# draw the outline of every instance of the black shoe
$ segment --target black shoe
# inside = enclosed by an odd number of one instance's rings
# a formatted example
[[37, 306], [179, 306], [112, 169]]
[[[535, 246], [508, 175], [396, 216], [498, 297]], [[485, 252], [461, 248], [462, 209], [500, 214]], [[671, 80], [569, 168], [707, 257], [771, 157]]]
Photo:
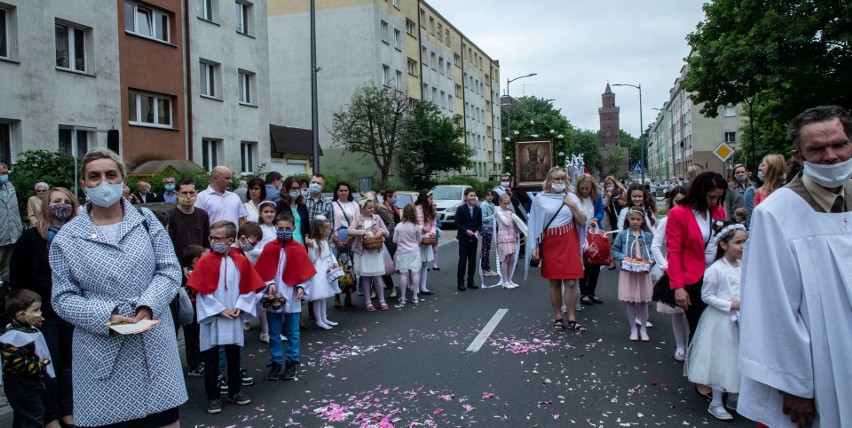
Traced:
[[432, 270], [437, 271], [439, 271], [442, 270], [438, 267], [433, 267]]
[[228, 392], [228, 385], [223, 375], [219, 375], [218, 378], [218, 385], [221, 392], [226, 393]]
[[296, 375], [296, 367], [298, 363], [287, 361], [289, 362], [285, 362], [284, 376], [284, 380], [291, 380], [295, 379]]
[[480, 286], [473, 284], [471, 284], [467, 286], [467, 288], [472, 289], [479, 289], [480, 287]]
[[459, 291], [465, 291], [466, 289], [467, 288], [463, 285], [458, 285], [457, 288]]
[[228, 396], [228, 402], [233, 403], [239, 405], [246, 405], [251, 403], [251, 399], [247, 395], [242, 392], [237, 392], [236, 394]]
[[422, 296], [430, 296], [434, 295], [434, 293], [430, 291], [426, 291], [424, 292], [420, 292], [419, 295]]
[[241, 385], [244, 386], [252, 386], [256, 383], [253, 377], [249, 376], [246, 369], [240, 369]]
[[280, 363], [272, 362], [270, 365], [271, 367], [266, 379], [270, 381], [276, 381], [280, 379], [281, 375], [281, 365]]
[[206, 407], [207, 412], [210, 414], [217, 414], [221, 412], [222, 410], [222, 404], [220, 400], [219, 399], [215, 399], [213, 400], [208, 400]]

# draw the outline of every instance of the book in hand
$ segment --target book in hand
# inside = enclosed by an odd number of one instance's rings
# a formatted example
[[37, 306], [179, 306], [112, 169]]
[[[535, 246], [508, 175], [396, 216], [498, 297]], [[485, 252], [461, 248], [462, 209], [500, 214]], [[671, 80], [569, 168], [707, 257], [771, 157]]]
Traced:
[[123, 335], [138, 334], [149, 330], [155, 327], [160, 321], [158, 320], [142, 320], [136, 323], [118, 322], [109, 322], [105, 324], [110, 330]]

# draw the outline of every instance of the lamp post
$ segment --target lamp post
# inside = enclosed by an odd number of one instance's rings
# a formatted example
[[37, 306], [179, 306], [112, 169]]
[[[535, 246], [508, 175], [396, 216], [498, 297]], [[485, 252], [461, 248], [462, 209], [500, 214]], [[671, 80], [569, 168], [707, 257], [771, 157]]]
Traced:
[[[640, 124], [640, 133], [639, 137], [641, 140], [641, 136], [644, 131], [643, 115], [642, 108], [642, 93], [641, 84], [636, 85], [627, 83], [616, 83], [611, 86], [629, 86], [638, 89], [639, 93]], [[645, 143], [642, 143], [642, 147], [640, 147], [640, 163], [641, 167], [640, 178], [641, 182], [644, 186], [645, 170]], [[629, 169], [629, 163], [628, 166]]]
[[521, 79], [536, 76], [538, 73], [530, 73], [530, 74], [509, 79], [507, 77], [507, 84], [506, 93], [508, 100], [508, 105], [509, 109], [507, 111], [507, 135], [511, 138], [511, 106], [512, 108], [511, 101], [510, 90], [509, 90], [511, 82]]

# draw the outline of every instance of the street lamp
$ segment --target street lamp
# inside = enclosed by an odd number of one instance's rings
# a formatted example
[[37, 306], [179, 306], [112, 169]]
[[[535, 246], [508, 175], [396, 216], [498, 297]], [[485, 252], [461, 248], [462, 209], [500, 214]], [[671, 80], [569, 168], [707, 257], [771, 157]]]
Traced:
[[[640, 133], [639, 137], [641, 140], [641, 136], [644, 131], [643, 115], [642, 110], [642, 91], [641, 84], [636, 85], [627, 83], [616, 83], [611, 86], [629, 86], [638, 89], [639, 93], [640, 122]], [[640, 177], [641, 182], [644, 186], [645, 158], [645, 148], [643, 143], [640, 149], [640, 164], [641, 166]], [[629, 162], [628, 167], [629, 169]]]
[[507, 111], [507, 135], [511, 135], [511, 110], [512, 104], [511, 106], [510, 86], [511, 82], [521, 79], [536, 76], [538, 73], [530, 73], [530, 74], [509, 79], [507, 77], [507, 82], [506, 95], [508, 99], [509, 107]]

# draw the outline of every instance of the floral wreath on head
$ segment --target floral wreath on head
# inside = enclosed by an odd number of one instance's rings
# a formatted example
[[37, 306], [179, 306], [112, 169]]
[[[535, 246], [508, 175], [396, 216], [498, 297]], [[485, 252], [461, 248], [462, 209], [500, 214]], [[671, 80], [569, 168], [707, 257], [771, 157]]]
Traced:
[[717, 236], [717, 240], [720, 240], [732, 233], [738, 230], [747, 231], [744, 225], [739, 223], [735, 223], [727, 226], [718, 232]]

